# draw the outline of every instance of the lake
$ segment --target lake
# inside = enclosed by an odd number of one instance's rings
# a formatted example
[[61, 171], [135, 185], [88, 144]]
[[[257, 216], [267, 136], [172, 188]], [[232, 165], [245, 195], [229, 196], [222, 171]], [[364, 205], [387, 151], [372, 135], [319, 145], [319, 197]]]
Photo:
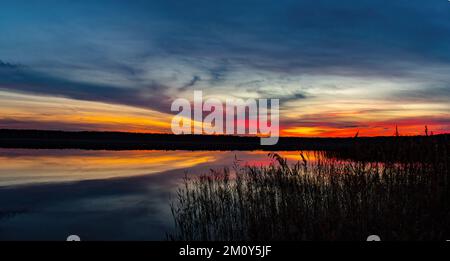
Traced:
[[[265, 151], [110, 151], [62, 150], [0, 149], [0, 240], [65, 240], [68, 235], [77, 234], [84, 240], [166, 240], [166, 233], [174, 229], [169, 203], [185, 175], [198, 175], [206, 173], [211, 169], [229, 167], [237, 160], [243, 165], [269, 165], [272, 161]], [[294, 151], [278, 153], [292, 162], [300, 159], [299, 153]]]

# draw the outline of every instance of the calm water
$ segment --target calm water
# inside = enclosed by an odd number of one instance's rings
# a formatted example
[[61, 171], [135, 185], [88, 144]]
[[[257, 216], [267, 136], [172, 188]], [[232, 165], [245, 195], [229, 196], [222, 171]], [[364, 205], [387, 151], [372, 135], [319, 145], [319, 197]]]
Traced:
[[[158, 240], [165, 239], [165, 233], [171, 230], [173, 225], [169, 206], [170, 200], [185, 175], [196, 175], [207, 173], [209, 169], [230, 166], [237, 158], [242, 164], [257, 165], [268, 165], [271, 161], [263, 151], [243, 152], [201, 151], [109, 151], [0, 149], [0, 240], [64, 240], [68, 235], [76, 234], [85, 240]], [[291, 161], [299, 160], [299, 152], [278, 152]]]

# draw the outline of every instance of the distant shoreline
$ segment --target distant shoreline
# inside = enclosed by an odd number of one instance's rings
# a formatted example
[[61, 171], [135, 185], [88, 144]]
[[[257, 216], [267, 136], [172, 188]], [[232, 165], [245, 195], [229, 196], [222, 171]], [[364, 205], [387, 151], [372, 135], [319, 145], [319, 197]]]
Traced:
[[[61, 131], [0, 129], [0, 148], [56, 149], [75, 149], [98, 150], [219, 150], [223, 151], [234, 150], [258, 150], [275, 151], [322, 150], [336, 150], [352, 146], [355, 142], [372, 144], [377, 143], [390, 143], [393, 139], [402, 140], [413, 140], [429, 138], [424, 136], [376, 137], [342, 138], [315, 138], [281, 137], [277, 145], [271, 146], [260, 146], [260, 137], [213, 135], [184, 135], [162, 134], [150, 134], [119, 132], [101, 132], [85, 131], [75, 132]], [[438, 139], [449, 137], [449, 134], [434, 135], [432, 138]]]

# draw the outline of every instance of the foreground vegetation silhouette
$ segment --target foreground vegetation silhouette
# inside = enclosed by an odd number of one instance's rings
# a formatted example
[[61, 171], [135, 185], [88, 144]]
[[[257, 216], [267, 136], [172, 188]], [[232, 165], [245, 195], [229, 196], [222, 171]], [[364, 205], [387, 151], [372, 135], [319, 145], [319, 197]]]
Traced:
[[399, 141], [380, 145], [375, 144], [357, 143], [352, 147], [341, 151], [306, 153], [300, 153], [301, 161], [291, 164], [277, 154], [268, 154], [275, 161], [269, 166], [242, 166], [237, 162], [233, 167], [220, 170], [213, 170], [208, 174], [185, 179], [183, 187], [179, 188], [177, 196], [172, 203], [172, 212], [175, 223], [175, 231], [168, 236], [172, 240], [317, 240], [364, 240], [368, 235], [377, 234], [384, 240], [446, 240], [450, 234], [450, 160], [448, 138], [441, 139], [429, 138], [406, 142]]

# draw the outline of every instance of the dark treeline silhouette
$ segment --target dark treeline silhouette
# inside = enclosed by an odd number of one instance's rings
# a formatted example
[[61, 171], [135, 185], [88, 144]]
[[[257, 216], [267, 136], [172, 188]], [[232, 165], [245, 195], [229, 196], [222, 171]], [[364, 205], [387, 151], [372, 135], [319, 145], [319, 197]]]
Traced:
[[7, 148], [63, 149], [117, 150], [273, 150], [325, 150], [332, 151], [353, 148], [356, 142], [363, 147], [367, 144], [382, 146], [391, 146], [394, 142], [401, 143], [427, 139], [434, 139], [438, 142], [446, 142], [449, 135], [436, 135], [427, 137], [423, 136], [387, 137], [329, 138], [311, 138], [281, 137], [277, 145], [269, 146], [260, 146], [260, 137], [248, 136], [212, 135], [183, 135], [161, 134], [132, 133], [120, 132], [94, 132], [90, 131], [72, 132], [61, 131], [0, 129], [0, 148]]
[[332, 150], [326, 151], [326, 155], [329, 157], [369, 162], [429, 162], [439, 160], [450, 151], [450, 135], [435, 135], [431, 136], [425, 136], [403, 137], [402, 136], [362, 139], [356, 139], [351, 146], [343, 146], [336, 150]]

